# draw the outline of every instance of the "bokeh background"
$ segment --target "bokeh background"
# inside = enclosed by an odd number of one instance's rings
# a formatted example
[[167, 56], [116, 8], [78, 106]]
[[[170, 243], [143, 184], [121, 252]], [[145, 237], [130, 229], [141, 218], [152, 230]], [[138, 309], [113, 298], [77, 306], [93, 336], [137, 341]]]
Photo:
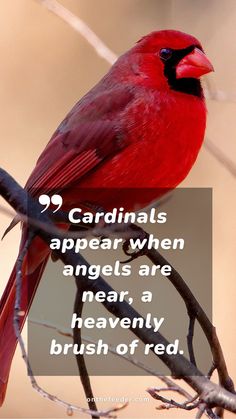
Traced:
[[[99, 80], [109, 67], [108, 63], [97, 55], [88, 42], [61, 20], [43, 7], [38, 0], [0, 0], [0, 105], [1, 109], [0, 118], [1, 135], [0, 140], [0, 165], [7, 170], [23, 185], [31, 172], [37, 158], [55, 129], [72, 105]], [[236, 0], [164, 0], [63, 0], [63, 4], [86, 22], [116, 54], [121, 54], [143, 35], [153, 30], [168, 28], [178, 29], [191, 33], [200, 39], [215, 68], [215, 73], [208, 78], [213, 89], [219, 91], [218, 100], [208, 99], [208, 119], [207, 136], [231, 161], [236, 160], [235, 122], [236, 100], [236, 47], [235, 38]], [[204, 147], [201, 152], [197, 162], [183, 185], [189, 187], [213, 187], [213, 317], [231, 375], [236, 381], [235, 322], [236, 309], [235, 298], [236, 293], [235, 276], [235, 235], [236, 231], [235, 208], [236, 178]], [[0, 417], [26, 418], [31, 417], [67, 417], [64, 410], [43, 399], [32, 390], [18, 348], [13, 364], [6, 401], [0, 412]], [[92, 380], [95, 395], [106, 396], [146, 397], [145, 388], [160, 384], [153, 377], [132, 378], [100, 377]], [[77, 377], [50, 378], [44, 377], [39, 382], [49, 390], [67, 400], [73, 401], [82, 406], [86, 406], [82, 389]], [[13, 265], [17, 252], [20, 230], [16, 228], [0, 243], [0, 292], [3, 290]], [[159, 417], [194, 417], [193, 413], [171, 411], [159, 412], [155, 410], [156, 401], [131, 403], [127, 409], [120, 413], [120, 417], [150, 418]], [[1, 213], [0, 222], [0, 232], [3, 232], [10, 220]], [[234, 415], [226, 414], [228, 418]]]

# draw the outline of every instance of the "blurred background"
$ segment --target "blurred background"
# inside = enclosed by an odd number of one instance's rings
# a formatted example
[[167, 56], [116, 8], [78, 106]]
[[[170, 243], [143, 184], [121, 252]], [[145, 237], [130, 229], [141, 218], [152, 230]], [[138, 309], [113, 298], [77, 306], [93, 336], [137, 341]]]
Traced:
[[[37, 0], [1, 0], [0, 5], [0, 103], [1, 149], [0, 164], [23, 186], [34, 166], [36, 160], [55, 129], [73, 104], [96, 83], [109, 68], [109, 64], [97, 54], [87, 41], [59, 18], [50, 12]], [[129, 48], [143, 35], [153, 30], [169, 28], [185, 31], [199, 38], [215, 68], [215, 72], [209, 79], [211, 89], [219, 95], [214, 99], [208, 99], [208, 123], [206, 137], [229, 159], [236, 161], [235, 121], [236, 101], [236, 47], [235, 38], [236, 0], [164, 0], [61, 0], [62, 4], [86, 22], [114, 53], [119, 55]], [[231, 375], [236, 381], [236, 333], [234, 323], [236, 314], [235, 255], [235, 236], [236, 230], [235, 207], [236, 179], [232, 172], [209, 152], [209, 148], [203, 147], [196, 164], [183, 185], [187, 187], [213, 187], [213, 318]], [[41, 398], [32, 389], [18, 348], [12, 368], [6, 401], [0, 412], [0, 417], [12, 418], [45, 417], [66, 418], [65, 410]], [[102, 396], [146, 397], [146, 387], [160, 385], [154, 377], [126, 378], [100, 377], [92, 380], [95, 395]], [[50, 378], [44, 377], [38, 381], [47, 389], [68, 401], [73, 401], [81, 406], [86, 406], [82, 389], [77, 377]], [[0, 244], [0, 292], [2, 292], [14, 263], [18, 247], [19, 231], [16, 227]], [[150, 418], [161, 417], [194, 417], [193, 413], [179, 411], [159, 412], [155, 410], [156, 401], [131, 403], [127, 409], [120, 413], [120, 417]], [[9, 218], [1, 214], [0, 221], [0, 236], [9, 222]]]

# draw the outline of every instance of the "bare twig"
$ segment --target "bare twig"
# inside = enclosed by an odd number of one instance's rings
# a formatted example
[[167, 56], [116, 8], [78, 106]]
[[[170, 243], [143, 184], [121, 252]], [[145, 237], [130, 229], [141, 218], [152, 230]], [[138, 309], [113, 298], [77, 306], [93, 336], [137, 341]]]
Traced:
[[214, 156], [215, 159], [234, 177], [236, 177], [236, 166], [235, 162], [226, 155], [213, 141], [208, 138], [207, 137], [204, 143], [206, 149], [210, 154]]
[[[92, 389], [88, 372], [83, 354], [77, 354], [76, 359], [79, 371], [80, 377], [81, 382], [83, 386], [89, 409], [93, 411], [98, 411], [96, 404]], [[77, 289], [75, 301], [74, 306], [74, 311], [80, 318], [82, 315], [84, 303], [82, 301], [81, 296], [83, 292], [83, 288], [81, 284], [77, 282]], [[81, 346], [82, 341], [81, 334], [81, 329], [77, 328], [73, 328], [73, 342]], [[96, 418], [97, 416], [92, 415], [92, 419]]]
[[[193, 397], [187, 397], [187, 401], [186, 401], [182, 403], [178, 403], [171, 399], [167, 399], [160, 396], [159, 393], [165, 391], [173, 391], [178, 393], [181, 394], [178, 388], [179, 387], [172, 386], [174, 387], [160, 388], [156, 387], [148, 388], [147, 391], [154, 399], [160, 400], [165, 403], [163, 404], [157, 408], [158, 410], [176, 408], [180, 408], [185, 410], [189, 410], [198, 409], [197, 418], [199, 414], [199, 418], [200, 417], [204, 414], [209, 418], [218, 419], [217, 415], [208, 407], [199, 400], [198, 401], [199, 396], [198, 394]], [[196, 401], [197, 399], [197, 403], [192, 403]]]
[[[205, 404], [207, 403], [202, 403], [198, 395], [194, 396], [193, 398], [189, 399], [185, 402], [181, 403], [175, 401], [175, 400], [162, 397], [159, 393], [168, 390], [168, 388], [161, 388], [153, 387], [155, 388], [151, 388], [147, 389], [147, 391], [154, 399], [159, 400], [163, 402], [164, 403], [156, 408], [158, 410], [178, 408], [189, 411], [191, 410], [198, 409], [197, 413], [196, 418], [201, 418], [205, 413], [207, 417], [214, 419], [219, 419], [217, 415]], [[174, 387], [171, 391], [175, 391]]]
[[192, 399], [182, 403], [179, 403], [172, 399], [168, 399], [163, 397], [158, 393], [164, 390], [156, 387], [154, 388], [148, 388], [147, 391], [155, 400], [159, 400], [165, 404], [161, 405], [157, 408], [158, 410], [165, 409], [176, 408], [180, 408], [186, 410], [192, 410], [198, 408], [200, 402], [198, 398], [199, 396], [197, 395], [193, 398]]
[[70, 26], [84, 37], [91, 46], [93, 47], [97, 54], [103, 58], [111, 65], [116, 61], [117, 57], [112, 50], [110, 50], [107, 46], [92, 30], [84, 21], [70, 11], [56, 0], [37, 0], [42, 4], [49, 10], [66, 22]]
[[192, 315], [192, 313], [188, 313], [189, 317], [189, 325], [187, 338], [187, 342], [189, 354], [190, 361], [192, 364], [196, 366], [196, 361], [194, 353], [193, 344], [194, 331], [195, 319], [196, 319], [195, 315]]

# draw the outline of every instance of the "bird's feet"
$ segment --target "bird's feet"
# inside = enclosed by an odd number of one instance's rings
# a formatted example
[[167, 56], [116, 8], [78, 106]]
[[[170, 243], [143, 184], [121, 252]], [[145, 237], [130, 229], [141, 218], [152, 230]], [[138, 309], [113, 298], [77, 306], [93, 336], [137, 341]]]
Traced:
[[131, 246], [130, 243], [130, 239], [138, 240], [141, 243], [139, 244], [143, 243], [143, 240], [148, 239], [148, 233], [146, 232], [141, 228], [135, 225], [131, 225], [130, 228], [134, 233], [132, 236], [124, 241], [122, 248], [126, 256], [130, 256], [127, 260], [123, 261], [120, 262], [123, 263], [127, 263], [132, 261], [137, 258], [146, 254], [147, 250], [147, 249], [146, 245], [143, 245], [141, 249], [130, 250]]

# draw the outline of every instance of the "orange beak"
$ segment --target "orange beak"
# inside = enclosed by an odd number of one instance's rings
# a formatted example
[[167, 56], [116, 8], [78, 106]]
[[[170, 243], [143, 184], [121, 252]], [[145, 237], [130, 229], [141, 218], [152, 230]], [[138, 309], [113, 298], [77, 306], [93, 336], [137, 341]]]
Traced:
[[206, 56], [200, 49], [196, 48], [194, 48], [194, 50], [183, 58], [178, 64], [176, 68], [176, 77], [177, 79], [184, 78], [198, 78], [207, 73], [214, 71], [214, 69], [211, 63]]

